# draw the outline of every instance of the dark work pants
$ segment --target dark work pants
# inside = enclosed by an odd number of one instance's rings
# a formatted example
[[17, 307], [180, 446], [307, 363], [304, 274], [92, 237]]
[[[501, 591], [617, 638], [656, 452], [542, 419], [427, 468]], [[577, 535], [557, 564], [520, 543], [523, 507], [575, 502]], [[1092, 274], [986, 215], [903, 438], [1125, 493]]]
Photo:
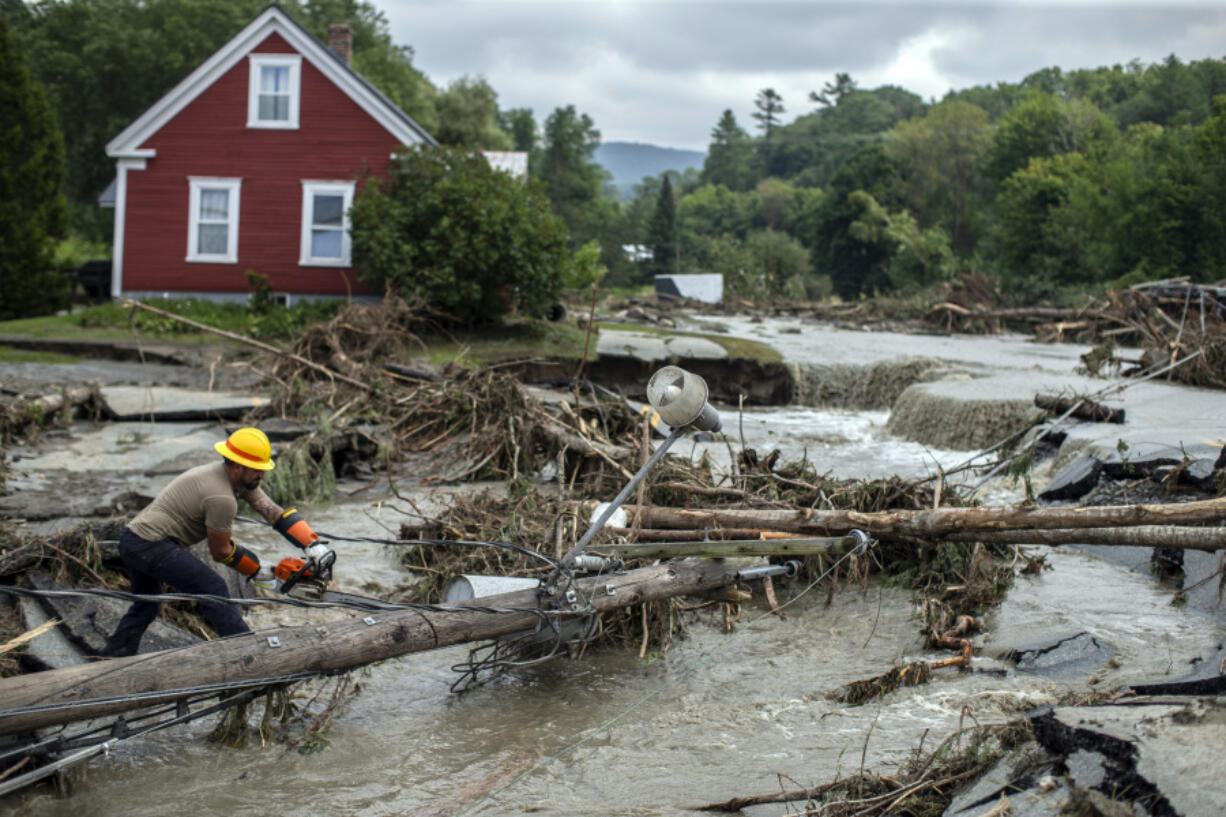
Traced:
[[[146, 541], [125, 528], [119, 540], [119, 554], [130, 576], [132, 594], [151, 595], [160, 593], [164, 584], [179, 592], [229, 597], [227, 585], [217, 573], [172, 540]], [[154, 601], [138, 601], [133, 604], [122, 618], [103, 650], [102, 655], [112, 657], [133, 655], [137, 652], [143, 634], [158, 613], [159, 603]], [[213, 629], [222, 637], [250, 632], [234, 605], [199, 600], [198, 609]]]

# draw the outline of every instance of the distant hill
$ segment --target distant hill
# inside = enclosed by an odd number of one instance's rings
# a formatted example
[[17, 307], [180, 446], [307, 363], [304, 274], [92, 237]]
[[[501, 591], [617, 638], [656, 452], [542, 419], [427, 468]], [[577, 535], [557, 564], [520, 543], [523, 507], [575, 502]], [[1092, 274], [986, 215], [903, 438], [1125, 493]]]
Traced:
[[690, 167], [701, 169], [706, 156], [705, 152], [662, 147], [643, 143], [619, 142], [607, 142], [599, 145], [595, 152], [595, 159], [613, 175], [613, 182], [622, 198], [633, 196], [633, 186], [641, 182], [644, 177], [656, 177], [669, 170], [681, 172]]

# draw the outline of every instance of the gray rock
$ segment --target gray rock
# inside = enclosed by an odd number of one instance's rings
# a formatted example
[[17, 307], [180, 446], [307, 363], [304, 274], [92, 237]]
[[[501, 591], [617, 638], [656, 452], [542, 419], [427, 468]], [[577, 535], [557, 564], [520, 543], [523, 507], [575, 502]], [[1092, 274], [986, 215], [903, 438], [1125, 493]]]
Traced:
[[1214, 486], [1216, 470], [1216, 465], [1208, 459], [1199, 459], [1191, 462], [1183, 471], [1180, 476], [1180, 481], [1207, 491], [1212, 490]]
[[1092, 457], [1083, 455], [1055, 475], [1039, 495], [1039, 501], [1046, 502], [1074, 499], [1084, 496], [1097, 484], [1103, 472], [1103, 465]]
[[[100, 653], [107, 640], [130, 605], [127, 601], [100, 596], [81, 597], [45, 597], [40, 600], [45, 611], [61, 621], [59, 628], [78, 654], [95, 655]], [[148, 652], [185, 646], [200, 642], [199, 638], [179, 628], [160, 620], [155, 620], [142, 637], [140, 652]], [[41, 571], [32, 569], [23, 576], [29, 587], [40, 590], [55, 590], [72, 589], [55, 581]]]
[[[28, 642], [22, 658], [23, 662], [36, 670], [57, 669], [78, 665], [86, 662], [86, 657], [79, 647], [68, 638], [61, 625], [48, 630]], [[28, 631], [45, 624], [51, 617], [38, 600], [31, 598], [18, 598], [17, 603], [19, 617], [23, 627]]]

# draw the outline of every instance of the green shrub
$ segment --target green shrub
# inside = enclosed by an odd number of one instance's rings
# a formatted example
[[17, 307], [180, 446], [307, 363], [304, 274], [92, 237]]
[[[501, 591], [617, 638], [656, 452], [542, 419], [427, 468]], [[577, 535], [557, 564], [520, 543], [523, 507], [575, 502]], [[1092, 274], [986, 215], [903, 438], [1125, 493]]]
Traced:
[[538, 316], [558, 301], [571, 260], [568, 252], [566, 230], [536, 181], [524, 182], [494, 168], [477, 152], [455, 148], [422, 147], [400, 152], [390, 168], [387, 182], [369, 177], [357, 195], [352, 211], [353, 258], [362, 280], [376, 292], [392, 288], [404, 297], [417, 296], [434, 308], [468, 326], [495, 321], [513, 308]]

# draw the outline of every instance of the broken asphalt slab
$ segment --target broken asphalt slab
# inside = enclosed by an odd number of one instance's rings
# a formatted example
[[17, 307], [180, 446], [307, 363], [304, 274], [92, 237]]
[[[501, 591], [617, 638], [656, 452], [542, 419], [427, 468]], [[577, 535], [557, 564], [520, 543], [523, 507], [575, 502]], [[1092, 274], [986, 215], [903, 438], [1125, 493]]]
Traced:
[[629, 357], [648, 363], [695, 359], [702, 360], [722, 360], [729, 357], [725, 347], [714, 341], [696, 336], [659, 334], [624, 330], [601, 329], [598, 337], [596, 349], [598, 356]]
[[1207, 817], [1220, 815], [1226, 802], [1226, 757], [1218, 750], [1226, 744], [1226, 703], [1220, 698], [1201, 697], [1189, 700], [1167, 699], [1152, 700], [1126, 699], [1107, 705], [1043, 708], [1028, 716], [1037, 739], [1044, 749], [1059, 758], [1071, 782], [1078, 787], [1095, 790], [1110, 797], [1122, 795], [1156, 817]]
[[111, 418], [119, 421], [144, 420], [177, 421], [219, 419], [240, 419], [252, 410], [268, 405], [268, 398], [246, 393], [209, 391], [151, 386], [104, 386], [101, 391], [106, 410]]

